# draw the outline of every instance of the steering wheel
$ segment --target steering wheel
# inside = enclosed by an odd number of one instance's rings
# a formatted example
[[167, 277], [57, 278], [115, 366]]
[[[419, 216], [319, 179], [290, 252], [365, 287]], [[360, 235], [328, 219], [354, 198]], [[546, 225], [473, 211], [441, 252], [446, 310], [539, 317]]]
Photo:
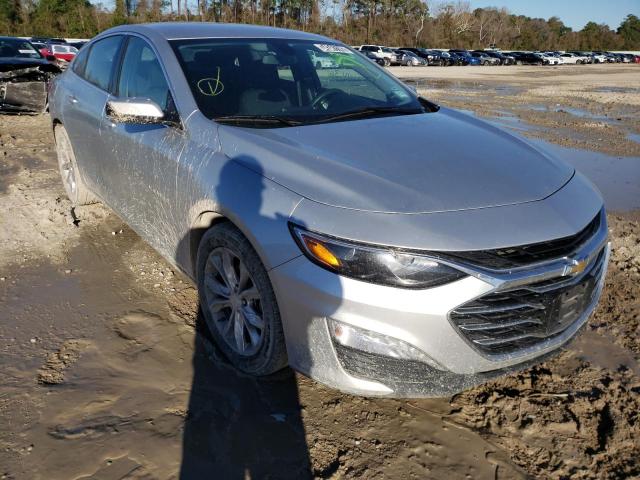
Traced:
[[311, 105], [312, 109], [317, 110], [321, 107], [324, 111], [328, 109], [328, 105], [322, 105], [321, 102], [328, 99], [333, 96], [345, 93], [342, 90], [333, 88], [334, 89], [328, 89], [321, 93], [316, 99], [312, 101]]

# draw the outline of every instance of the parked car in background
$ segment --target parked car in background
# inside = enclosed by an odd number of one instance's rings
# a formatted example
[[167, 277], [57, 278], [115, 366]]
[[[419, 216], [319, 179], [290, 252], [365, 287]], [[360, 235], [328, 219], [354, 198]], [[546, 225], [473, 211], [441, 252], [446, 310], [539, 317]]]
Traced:
[[417, 55], [413, 52], [407, 50], [399, 49], [396, 52], [397, 57], [399, 60], [400, 65], [405, 66], [423, 66], [427, 65], [427, 61]]
[[481, 63], [481, 59], [470, 54], [470, 52], [466, 50], [460, 49], [450, 49], [449, 52], [452, 52], [459, 56], [463, 57], [463, 58], [467, 65], [480, 65]]
[[385, 60], [385, 58], [378, 56], [375, 52], [371, 51], [366, 51], [366, 50], [361, 53], [370, 60], [377, 64], [381, 66], [386, 66], [390, 64]]
[[[164, 257], [197, 285], [202, 326], [220, 351], [211, 361], [228, 363], [248, 376], [266, 376], [288, 366], [334, 388], [365, 396], [447, 396], [494, 377], [531, 366], [571, 341], [586, 323], [600, 298], [610, 253], [606, 214], [601, 196], [581, 173], [525, 139], [474, 117], [427, 101], [390, 74], [335, 40], [304, 32], [246, 25], [188, 22], [125, 25], [104, 31], [81, 50], [71, 67], [52, 82], [50, 112], [63, 187], [74, 205], [102, 200]], [[340, 65], [337, 75], [327, 75], [312, 63], [310, 51], [326, 52]]]
[[331, 68], [336, 66], [335, 62], [331, 56], [324, 52], [313, 51], [311, 56], [311, 60], [317, 69], [326, 68]]
[[437, 66], [442, 64], [441, 55], [437, 51], [428, 50], [424, 48], [412, 47], [402, 47], [401, 50], [410, 51], [416, 55], [424, 59], [427, 63], [427, 65], [433, 65]]
[[457, 55], [456, 55], [452, 52], [451, 52], [444, 50], [437, 50], [440, 52], [440, 56], [444, 65], [449, 66], [455, 65], [459, 65], [460, 63]]
[[39, 113], [45, 110], [47, 101], [48, 82], [62, 70], [51, 62], [53, 57], [47, 59], [27, 40], [14, 37], [0, 37], [0, 111], [23, 112]]
[[465, 66], [469, 65], [469, 58], [474, 58], [472, 57], [468, 57], [460, 54], [454, 51], [449, 50], [447, 53], [448, 53], [451, 58], [454, 62], [454, 65], [461, 66]]
[[491, 65], [500, 65], [500, 59], [491, 56], [481, 51], [474, 51], [469, 53], [471, 56], [479, 59], [481, 65], [486, 65], [484, 66]]
[[500, 65], [511, 65], [515, 63], [514, 58], [501, 52], [490, 50], [475, 50], [475, 52], [484, 54], [493, 58], [498, 59]]
[[389, 61], [390, 61], [390, 65], [394, 65], [395, 66], [400, 65], [400, 60], [395, 49], [388, 47], [382, 47], [383, 53], [387, 55], [388, 55]]
[[607, 61], [607, 56], [600, 52], [590, 52], [590, 56], [592, 57], [594, 65], [595, 64], [606, 63]]
[[377, 45], [363, 45], [358, 49], [362, 52], [369, 52], [377, 58], [382, 59], [385, 66], [391, 65], [391, 63], [397, 61], [393, 52], [390, 48]]
[[78, 51], [78, 49], [72, 46], [66, 44], [54, 43], [47, 43], [44, 48], [40, 50], [43, 56], [52, 56], [59, 60], [67, 62], [71, 62], [76, 55]]
[[587, 60], [585, 56], [574, 54], [576, 53], [570, 53], [566, 52], [568, 53], [562, 53], [560, 56], [565, 64], [583, 64], [587, 63]]
[[542, 56], [543, 60], [544, 60], [544, 64], [551, 65], [559, 65], [564, 63], [564, 61], [562, 57], [561, 56], [557, 56], [552, 53], [545, 52], [543, 53], [538, 53], [538, 55]]
[[568, 51], [565, 53], [568, 53], [576, 55], [585, 59], [584, 63], [590, 64], [597, 63], [594, 58], [595, 56], [592, 52], [582, 51]]
[[620, 56], [622, 64], [623, 63], [632, 63], [633, 61], [633, 55], [628, 54], [624, 54], [620, 53], [622, 54], [617, 54]]
[[541, 56], [534, 53], [528, 52], [523, 52], [515, 51], [517, 52], [512, 52], [508, 53], [514, 58], [516, 65], [543, 65], [545, 62]]

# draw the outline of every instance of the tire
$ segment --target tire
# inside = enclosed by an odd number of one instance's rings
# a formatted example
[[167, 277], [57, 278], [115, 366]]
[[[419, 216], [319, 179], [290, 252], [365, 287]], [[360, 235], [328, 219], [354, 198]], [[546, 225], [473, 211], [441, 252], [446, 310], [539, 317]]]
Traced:
[[[206, 324], [216, 344], [228, 360], [236, 369], [253, 376], [270, 375], [287, 366], [288, 362], [283, 330], [276, 298], [267, 273], [255, 250], [241, 232], [230, 223], [223, 223], [209, 229], [203, 236], [198, 249], [196, 265], [197, 282], [201, 309]], [[217, 308], [211, 308], [214, 302]]]
[[59, 170], [64, 188], [67, 195], [73, 206], [78, 206], [96, 203], [98, 200], [85, 185], [79, 173], [76, 158], [69, 138], [65, 128], [61, 124], [54, 127], [54, 136], [58, 161]]
[[386, 67], [390, 66], [391, 63], [389, 59], [388, 58], [384, 58], [384, 66]]
[[523, 65], [523, 62], [521, 60], [517, 60], [519, 61], [516, 61], [516, 65], [521, 66]]

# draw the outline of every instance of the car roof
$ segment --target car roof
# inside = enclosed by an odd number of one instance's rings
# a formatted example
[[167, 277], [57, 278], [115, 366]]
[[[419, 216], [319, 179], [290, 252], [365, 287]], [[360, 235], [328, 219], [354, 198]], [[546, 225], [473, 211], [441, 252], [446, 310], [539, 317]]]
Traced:
[[164, 22], [160, 23], [153, 23], [117, 26], [102, 33], [104, 34], [134, 32], [134, 33], [147, 34], [152, 33], [168, 40], [208, 38], [281, 38], [306, 40], [335, 41], [323, 36], [295, 30], [253, 25], [239, 24], [224, 24], [208, 22]]

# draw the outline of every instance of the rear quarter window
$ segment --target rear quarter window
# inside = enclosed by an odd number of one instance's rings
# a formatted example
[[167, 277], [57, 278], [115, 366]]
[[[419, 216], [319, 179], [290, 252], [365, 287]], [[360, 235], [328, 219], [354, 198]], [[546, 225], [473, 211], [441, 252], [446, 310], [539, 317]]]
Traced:
[[90, 50], [90, 48], [86, 48], [79, 52], [77, 56], [74, 59], [71, 67], [74, 72], [75, 73], [80, 76], [84, 76], [84, 70]]
[[89, 82], [108, 92], [112, 76], [122, 41], [122, 36], [118, 35], [105, 38], [94, 43], [89, 53], [84, 70], [83, 77]]

